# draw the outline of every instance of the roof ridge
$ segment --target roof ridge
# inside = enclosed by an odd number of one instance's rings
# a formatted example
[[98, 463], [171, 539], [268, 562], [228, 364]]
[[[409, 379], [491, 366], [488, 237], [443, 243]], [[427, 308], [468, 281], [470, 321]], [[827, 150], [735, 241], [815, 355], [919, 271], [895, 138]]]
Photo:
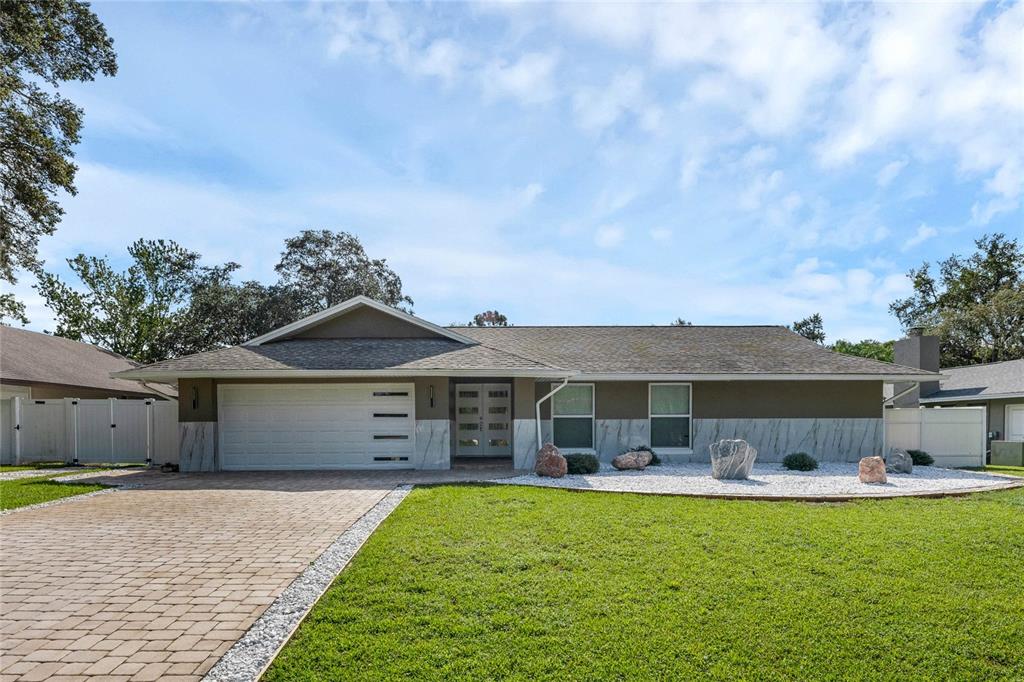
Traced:
[[984, 363], [978, 363], [966, 365], [958, 365], [946, 367], [940, 367], [940, 371], [958, 369], [966, 369], [986, 367], [1014, 362], [1019, 362], [1024, 361], [1024, 358], [1017, 358], [1011, 359]]
[[647, 325], [638, 324], [632, 325], [612, 325], [581, 324], [577, 325], [519, 325], [497, 326], [452, 325], [445, 328], [452, 329], [500, 329], [504, 330], [525, 329], [553, 329], [576, 328], [597, 328], [620, 329], [632, 328], [641, 329], [662, 328], [669, 329], [678, 328], [682, 329], [693, 328], [786, 328], [786, 325], [778, 324], [736, 325], [695, 324], [687, 325], [657, 325], [653, 324]]

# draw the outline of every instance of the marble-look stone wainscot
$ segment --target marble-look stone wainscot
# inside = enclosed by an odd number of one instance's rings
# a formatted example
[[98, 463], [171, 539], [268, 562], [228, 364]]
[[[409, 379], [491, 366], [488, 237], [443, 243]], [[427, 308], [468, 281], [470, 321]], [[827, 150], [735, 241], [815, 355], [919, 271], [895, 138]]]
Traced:
[[433, 420], [416, 420], [415, 451], [415, 468], [426, 470], [445, 470], [451, 468], [450, 422], [446, 419], [437, 419]]
[[179, 422], [179, 471], [184, 472], [210, 472], [218, 470], [217, 459], [217, 422]]
[[710, 444], [723, 439], [742, 439], [758, 450], [758, 462], [781, 462], [785, 455], [795, 452], [806, 452], [821, 462], [857, 462], [863, 457], [877, 455], [883, 452], [883, 420], [867, 418], [809, 418], [805, 419], [695, 419], [693, 425], [693, 452], [691, 462], [710, 462]]

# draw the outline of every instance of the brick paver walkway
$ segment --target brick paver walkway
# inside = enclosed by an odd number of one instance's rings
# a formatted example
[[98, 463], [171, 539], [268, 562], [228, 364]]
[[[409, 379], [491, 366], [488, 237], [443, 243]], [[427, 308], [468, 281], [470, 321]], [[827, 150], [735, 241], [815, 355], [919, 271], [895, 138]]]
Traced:
[[403, 477], [393, 474], [297, 473], [174, 475], [142, 472], [130, 478], [143, 487], [0, 517], [0, 680], [82, 679], [195, 680], [204, 674], [294, 578], [344, 530], [384, 496]]

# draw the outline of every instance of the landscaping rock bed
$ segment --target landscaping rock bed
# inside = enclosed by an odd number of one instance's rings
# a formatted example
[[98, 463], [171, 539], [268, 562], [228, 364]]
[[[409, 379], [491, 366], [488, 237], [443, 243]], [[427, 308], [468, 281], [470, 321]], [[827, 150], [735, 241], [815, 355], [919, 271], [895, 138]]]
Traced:
[[792, 471], [784, 469], [781, 464], [760, 464], [755, 466], [748, 480], [717, 480], [712, 478], [710, 464], [667, 465], [638, 471], [617, 471], [605, 464], [598, 473], [589, 475], [569, 475], [559, 479], [543, 478], [533, 474], [501, 479], [496, 483], [590, 490], [717, 497], [739, 497], [793, 499], [848, 499], [860, 497], [896, 497], [900, 496], [953, 494], [1024, 486], [1024, 479], [1015, 480], [982, 472], [917, 466], [912, 474], [892, 473], [885, 484], [863, 484], [858, 478], [858, 463], [823, 463], [815, 471]]

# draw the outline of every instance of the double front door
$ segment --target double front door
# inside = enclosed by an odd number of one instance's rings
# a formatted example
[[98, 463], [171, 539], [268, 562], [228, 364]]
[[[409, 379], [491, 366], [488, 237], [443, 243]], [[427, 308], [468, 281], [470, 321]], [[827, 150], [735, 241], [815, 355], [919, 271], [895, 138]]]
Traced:
[[477, 456], [490, 457], [511, 456], [512, 430], [511, 397], [511, 384], [458, 384], [456, 388], [456, 456]]

